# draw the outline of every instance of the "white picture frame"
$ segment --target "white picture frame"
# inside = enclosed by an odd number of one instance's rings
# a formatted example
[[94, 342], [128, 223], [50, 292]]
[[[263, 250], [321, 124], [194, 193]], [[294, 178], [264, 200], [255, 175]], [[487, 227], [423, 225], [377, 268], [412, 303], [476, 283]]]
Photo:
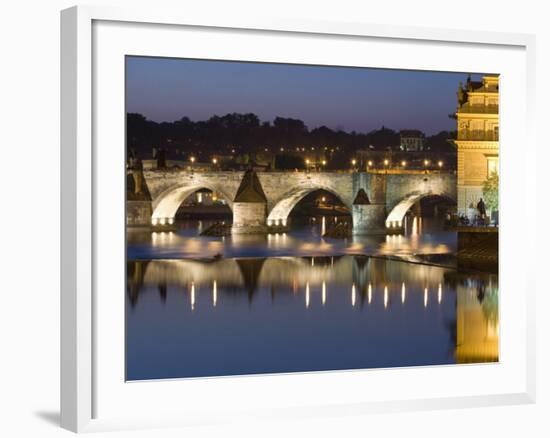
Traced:
[[[359, 23], [318, 22], [306, 20], [247, 17], [229, 22], [222, 17], [194, 15], [188, 11], [136, 10], [79, 5], [61, 12], [61, 399], [61, 426], [76, 432], [210, 423], [251, 418], [294, 417], [317, 415], [361, 414], [371, 412], [531, 403], [535, 399], [534, 282], [535, 274], [525, 261], [517, 261], [511, 276], [512, 257], [506, 249], [520, 245], [534, 247], [534, 233], [521, 239], [509, 231], [534, 216], [533, 210], [517, 207], [517, 200], [534, 205], [535, 175], [522, 156], [536, 153], [532, 122], [534, 118], [534, 37], [530, 35], [378, 25]], [[501, 312], [502, 338], [504, 355], [492, 381], [475, 392], [460, 384], [477, 373], [488, 374], [483, 365], [393, 370], [357, 371], [229, 378], [193, 379], [184, 383], [176, 381], [154, 382], [145, 386], [126, 384], [124, 391], [110, 387], [120, 370], [111, 375], [105, 354], [97, 354], [104, 348], [117, 356], [116, 343], [106, 348], [105, 329], [119, 330], [104, 319], [105, 301], [96, 299], [104, 278], [103, 258], [99, 256], [110, 233], [124, 232], [124, 216], [112, 219], [114, 229], [102, 216], [107, 209], [98, 207], [104, 200], [105, 186], [112, 186], [118, 162], [108, 166], [96, 149], [104, 133], [120, 132], [120, 128], [102, 123], [104, 100], [98, 91], [98, 82], [113, 55], [120, 61], [120, 54], [152, 54], [162, 46], [164, 57], [177, 49], [151, 35], [174, 32], [179, 29], [202, 34], [233, 31], [237, 38], [246, 38], [251, 52], [258, 49], [256, 40], [267, 34], [280, 45], [288, 45], [295, 39], [336, 38], [335, 44], [406, 44], [412, 48], [445, 52], [448, 44], [462, 51], [479, 51], [479, 71], [491, 71], [491, 62], [500, 57], [504, 67], [507, 56], [515, 57], [503, 82], [501, 185], [501, 249], [500, 269], [504, 291]], [[235, 410], [225, 411], [218, 405], [190, 410], [181, 406], [170, 411], [160, 404], [145, 416], [123, 409], [124, 402], [139, 397], [152, 400], [165, 393], [174, 398], [174, 387], [183, 385], [189, 390], [222, 397], [225, 390], [244, 394], [234, 400]], [[414, 387], [404, 391], [414, 373], [417, 382], [429, 379], [446, 381], [452, 375], [458, 386], [453, 390]], [[452, 62], [442, 56], [423, 67], [442, 65], [446, 69], [466, 70], [458, 58]], [[285, 391], [300, 387], [312, 394], [292, 403], [285, 402]], [[313, 62], [346, 64], [329, 48]], [[373, 395], [369, 398], [347, 390], [366, 382]], [[378, 389], [373, 382], [391, 378], [396, 386], [385, 395], [383, 383]], [[413, 61], [402, 59], [374, 66], [402, 68]], [[117, 38], [118, 26], [130, 28], [133, 38]], [[209, 57], [207, 43], [195, 46], [193, 53]], [[149, 46], [139, 39], [140, 26], [149, 30]], [[114, 67], [116, 79], [106, 89], [124, 82]], [[246, 395], [258, 397], [253, 406], [244, 401]], [[110, 318], [124, 317], [115, 305]], [[326, 394], [320, 395], [312, 390], [324, 384]], [[520, 153], [509, 145], [520, 140], [522, 147]], [[518, 295], [508, 300], [507, 284]], [[299, 56], [288, 52], [288, 61], [299, 61]], [[131, 52], [126, 52], [128, 39], [135, 44]], [[123, 141], [115, 155], [123, 158]], [[516, 170], [513, 179], [507, 171], [513, 164]], [[104, 51], [107, 36], [112, 47]], [[108, 407], [104, 393], [114, 401]], [[516, 207], [512, 209], [509, 199], [516, 199]], [[267, 58], [274, 59], [278, 56], [274, 50]], [[514, 104], [515, 108], [507, 110], [506, 102]], [[117, 101], [112, 111], [117, 111], [121, 102]], [[276, 385], [281, 393], [271, 393]], [[247, 55], [253, 61], [257, 55]], [[269, 395], [271, 401], [261, 400]], [[111, 242], [119, 242], [119, 235]]]

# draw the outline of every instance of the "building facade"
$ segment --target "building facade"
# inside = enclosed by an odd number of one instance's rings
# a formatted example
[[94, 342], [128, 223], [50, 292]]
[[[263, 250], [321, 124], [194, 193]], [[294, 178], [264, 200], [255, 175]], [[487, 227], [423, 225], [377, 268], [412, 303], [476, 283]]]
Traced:
[[404, 151], [424, 151], [424, 145], [425, 137], [424, 133], [418, 130], [400, 130], [400, 149]]
[[482, 81], [472, 81], [469, 76], [465, 86], [459, 84], [458, 97], [458, 105], [456, 114], [457, 124], [457, 155], [458, 213], [464, 215], [469, 215], [483, 196], [482, 187], [485, 180], [494, 172], [499, 173], [499, 81], [498, 76], [487, 76], [482, 77]]

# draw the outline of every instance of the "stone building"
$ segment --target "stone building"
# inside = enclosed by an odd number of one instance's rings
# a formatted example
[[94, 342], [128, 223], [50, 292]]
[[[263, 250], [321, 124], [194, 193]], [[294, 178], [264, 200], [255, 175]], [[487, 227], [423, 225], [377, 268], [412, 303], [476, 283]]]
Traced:
[[425, 137], [424, 133], [418, 130], [400, 130], [400, 149], [404, 151], [424, 151], [424, 145]]
[[472, 81], [469, 76], [465, 86], [461, 83], [458, 90], [458, 105], [456, 114], [457, 122], [457, 155], [458, 213], [468, 215], [475, 207], [482, 195], [482, 184], [494, 172], [499, 173], [499, 82], [498, 76], [488, 75], [482, 77], [482, 81]]

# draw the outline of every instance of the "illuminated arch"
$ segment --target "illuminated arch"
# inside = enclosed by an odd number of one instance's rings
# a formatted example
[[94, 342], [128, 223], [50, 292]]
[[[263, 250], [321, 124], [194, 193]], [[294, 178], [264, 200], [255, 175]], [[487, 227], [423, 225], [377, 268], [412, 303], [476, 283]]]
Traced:
[[179, 207], [185, 199], [194, 193], [202, 189], [207, 189], [220, 194], [232, 211], [233, 209], [233, 204], [230, 197], [222, 190], [216, 187], [206, 184], [198, 184], [191, 186], [181, 186], [171, 188], [162, 193], [154, 200], [153, 205], [152, 223], [155, 225], [159, 224], [161, 225], [173, 223], [175, 215]]
[[315, 191], [322, 190], [330, 193], [339, 199], [351, 213], [351, 206], [344, 202], [343, 197], [331, 188], [324, 186], [316, 185], [314, 186], [297, 188], [290, 191], [283, 195], [279, 201], [278, 200], [271, 210], [267, 218], [267, 222], [268, 226], [275, 225], [281, 225], [285, 226], [287, 224], [288, 216], [295, 206], [307, 195]]
[[401, 227], [405, 216], [409, 209], [417, 202], [424, 198], [431, 197], [437, 197], [450, 202], [456, 205], [456, 199], [449, 195], [430, 192], [425, 193], [419, 193], [411, 194], [407, 196], [395, 205], [388, 215], [385, 221], [385, 225], [389, 228], [396, 227]]

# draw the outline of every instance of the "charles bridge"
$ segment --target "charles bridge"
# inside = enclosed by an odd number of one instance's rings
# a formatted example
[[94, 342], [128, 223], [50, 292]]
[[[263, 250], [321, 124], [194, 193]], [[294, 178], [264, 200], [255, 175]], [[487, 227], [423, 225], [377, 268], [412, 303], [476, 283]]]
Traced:
[[218, 171], [196, 172], [189, 170], [172, 169], [154, 170], [129, 169], [128, 174], [133, 182], [128, 191], [127, 206], [127, 226], [168, 227], [174, 223], [177, 209], [188, 196], [201, 189], [209, 189], [223, 197], [233, 214], [232, 234], [266, 233], [273, 229], [286, 228], [289, 214], [299, 201], [311, 192], [322, 189], [338, 197], [351, 213], [354, 234], [376, 234], [401, 230], [405, 214], [415, 203], [426, 197], [438, 196], [453, 203], [457, 201], [457, 182], [455, 173], [402, 171], [398, 173], [374, 172], [292, 172]]

